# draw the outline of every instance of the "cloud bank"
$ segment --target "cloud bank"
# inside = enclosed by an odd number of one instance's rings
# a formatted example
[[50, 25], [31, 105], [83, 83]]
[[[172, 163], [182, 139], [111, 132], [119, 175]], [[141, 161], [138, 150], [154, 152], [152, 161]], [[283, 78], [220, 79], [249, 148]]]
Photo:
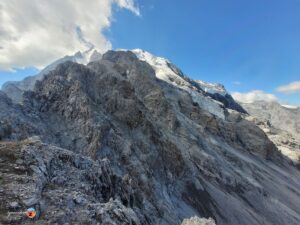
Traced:
[[252, 103], [256, 101], [264, 101], [271, 102], [278, 101], [277, 97], [274, 95], [266, 93], [263, 91], [259, 90], [255, 90], [247, 93], [234, 92], [232, 93], [232, 97], [237, 101], [243, 103]]
[[277, 91], [283, 93], [288, 94], [300, 92], [300, 81], [297, 81], [293, 82], [289, 84], [281, 86], [276, 89]]
[[135, 5], [134, 0], [37, 0], [0, 0], [0, 70], [10, 70], [14, 68], [22, 68], [31, 66], [42, 67], [54, 60], [65, 55], [72, 54], [76, 51], [83, 51], [92, 45], [100, 51], [105, 51], [111, 48], [111, 42], [103, 35], [103, 31], [111, 25], [112, 13], [112, 9], [113, 5], [132, 11], [136, 15], [140, 14], [139, 10]]

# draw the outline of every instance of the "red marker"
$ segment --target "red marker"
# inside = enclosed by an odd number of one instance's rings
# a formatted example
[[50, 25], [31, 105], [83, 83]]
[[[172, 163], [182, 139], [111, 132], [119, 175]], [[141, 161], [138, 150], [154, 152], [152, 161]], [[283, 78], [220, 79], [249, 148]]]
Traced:
[[27, 208], [26, 215], [27, 217], [32, 219], [35, 218], [36, 214], [36, 212], [34, 208], [29, 208], [28, 210]]

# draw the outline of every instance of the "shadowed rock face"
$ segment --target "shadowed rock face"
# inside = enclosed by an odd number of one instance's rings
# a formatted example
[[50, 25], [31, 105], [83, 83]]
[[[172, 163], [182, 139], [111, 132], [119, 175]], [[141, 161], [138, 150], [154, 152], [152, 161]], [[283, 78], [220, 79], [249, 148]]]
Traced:
[[[263, 132], [254, 124], [243, 119], [238, 113], [232, 114], [224, 108], [225, 119], [218, 118], [195, 103], [190, 93], [156, 78], [154, 69], [145, 62], [140, 60], [131, 52], [119, 52], [109, 51], [98, 61], [90, 63], [86, 66], [70, 62], [63, 63], [35, 84], [34, 91], [24, 93], [22, 105], [14, 105], [6, 95], [0, 93], [0, 137], [2, 141], [0, 147], [2, 184], [0, 188], [1, 206], [0, 212], [2, 221], [13, 224], [120, 224], [179, 225], [185, 220], [195, 216], [215, 219], [217, 225], [228, 224], [258, 225], [265, 224], [298, 224], [300, 220], [300, 178], [299, 171], [289, 164]], [[32, 222], [23, 217], [10, 218], [6, 213], [10, 211], [17, 212], [32, 206], [38, 210], [38, 217]], [[197, 224], [197, 219], [191, 220], [183, 224]], [[202, 97], [209, 101], [214, 101], [208, 97]]]

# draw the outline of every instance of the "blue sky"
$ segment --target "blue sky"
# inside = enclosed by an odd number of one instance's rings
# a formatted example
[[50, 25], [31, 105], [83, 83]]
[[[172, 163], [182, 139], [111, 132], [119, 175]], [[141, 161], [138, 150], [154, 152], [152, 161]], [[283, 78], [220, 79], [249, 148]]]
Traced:
[[[286, 85], [300, 80], [300, 0], [253, 0], [249, 1], [233, 0], [192, 0], [188, 1], [160, 0], [140, 0], [135, 1], [140, 11], [140, 17], [130, 11], [114, 7], [111, 26], [106, 28], [104, 34], [111, 43], [114, 49], [121, 48], [131, 49], [136, 48], [141, 48], [159, 56], [168, 58], [192, 78], [213, 82], [222, 83], [231, 92], [239, 92], [243, 93], [258, 90], [275, 95], [283, 102], [300, 105], [300, 90], [296, 89], [293, 93], [286, 92], [282, 93], [275, 90], [280, 86]], [[10, 76], [11, 80], [15, 80], [33, 72], [32, 68], [19, 71]], [[0, 84], [7, 80], [8, 74], [0, 71]]]

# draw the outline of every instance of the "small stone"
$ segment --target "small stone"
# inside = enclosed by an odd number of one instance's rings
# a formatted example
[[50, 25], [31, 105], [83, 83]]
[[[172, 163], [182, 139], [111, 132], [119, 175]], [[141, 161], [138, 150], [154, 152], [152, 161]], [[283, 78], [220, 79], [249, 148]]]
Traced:
[[216, 225], [214, 220], [211, 218], [208, 219], [204, 218], [200, 218], [196, 216], [194, 217], [193, 217], [189, 219], [185, 219], [182, 223], [181, 225]]
[[80, 196], [76, 196], [74, 199], [74, 201], [75, 203], [80, 205], [86, 203], [86, 199], [84, 197]]
[[20, 165], [23, 164], [23, 160], [19, 159], [17, 161], [16, 159], [16, 164]]
[[9, 208], [14, 209], [21, 207], [20, 206], [18, 202], [14, 201], [15, 202], [11, 202], [9, 205]]

